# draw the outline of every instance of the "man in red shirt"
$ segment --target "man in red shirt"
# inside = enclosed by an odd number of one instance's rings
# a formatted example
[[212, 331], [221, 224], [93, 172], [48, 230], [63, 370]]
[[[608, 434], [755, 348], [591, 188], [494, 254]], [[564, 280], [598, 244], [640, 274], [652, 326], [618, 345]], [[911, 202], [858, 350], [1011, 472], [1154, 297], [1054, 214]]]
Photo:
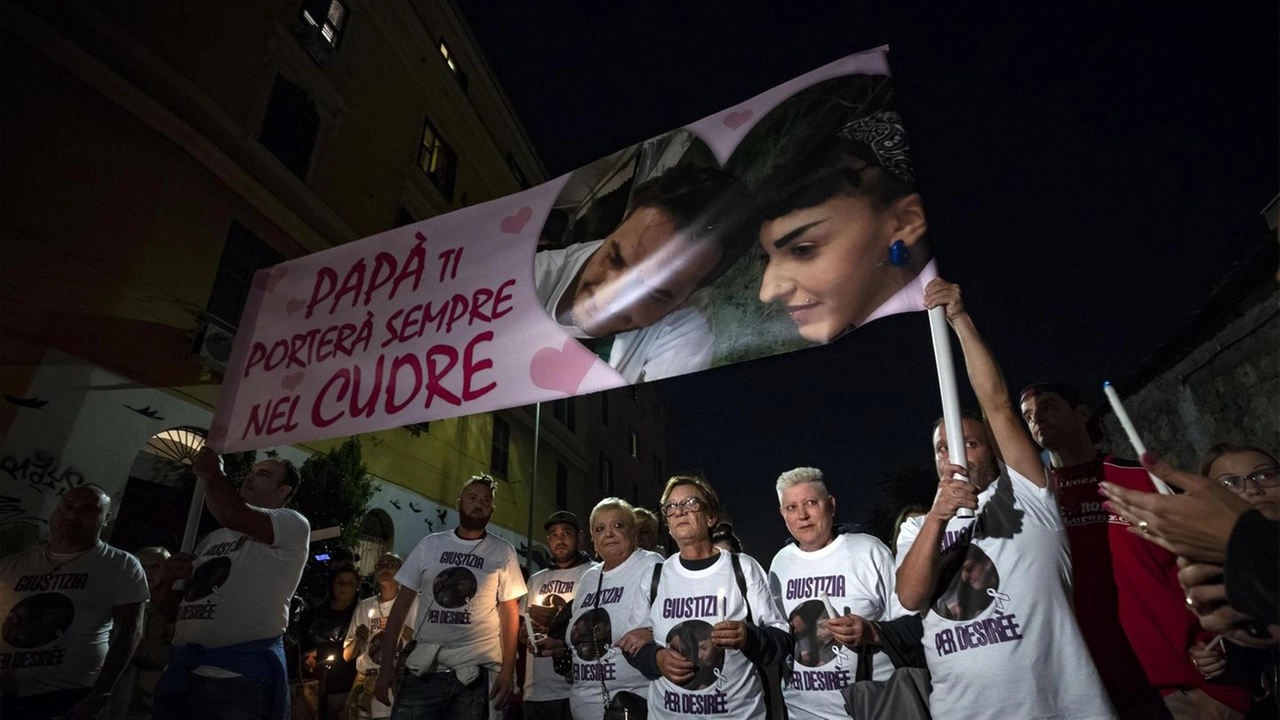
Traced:
[[1040, 383], [1023, 389], [1020, 402], [1023, 418], [1036, 442], [1050, 453], [1059, 507], [1072, 549], [1074, 608], [1090, 651], [1115, 708], [1123, 718], [1244, 717], [1252, 700], [1248, 688], [1210, 683], [1197, 667], [1209, 637], [1199, 626], [1196, 616], [1188, 609], [1178, 580], [1175, 555], [1128, 532], [1129, 521], [1106, 511], [1097, 487], [1103, 481], [1145, 492], [1156, 491], [1146, 471], [1137, 462], [1118, 459], [1097, 449], [1102, 433], [1076, 389], [1062, 383]]

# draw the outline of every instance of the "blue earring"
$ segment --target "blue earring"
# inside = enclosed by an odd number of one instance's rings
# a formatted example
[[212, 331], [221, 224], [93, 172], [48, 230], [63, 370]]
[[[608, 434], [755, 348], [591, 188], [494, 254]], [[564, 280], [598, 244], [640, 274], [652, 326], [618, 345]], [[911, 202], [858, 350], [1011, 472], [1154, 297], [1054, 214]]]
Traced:
[[902, 239], [898, 239], [893, 242], [889, 250], [889, 265], [896, 267], [904, 267], [908, 264], [910, 256], [910, 250]]

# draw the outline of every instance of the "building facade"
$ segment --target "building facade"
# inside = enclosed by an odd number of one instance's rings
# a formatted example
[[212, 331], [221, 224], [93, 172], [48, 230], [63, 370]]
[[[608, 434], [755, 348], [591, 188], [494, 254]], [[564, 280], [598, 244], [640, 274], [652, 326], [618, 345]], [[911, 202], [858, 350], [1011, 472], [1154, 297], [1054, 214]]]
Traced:
[[[544, 182], [545, 170], [459, 13], [449, 0], [306, 0], [276, 4], [234, 0], [208, 12], [162, 2], [6, 2], [0, 3], [0, 97], [3, 254], [0, 258], [0, 530], [5, 552], [37, 542], [59, 494], [86, 481], [102, 485], [116, 501], [116, 531], [131, 544], [172, 540], [147, 534], [146, 518], [184, 514], [192, 480], [181, 464], [203, 441], [249, 285], [257, 269]], [[488, 470], [501, 480], [494, 529], [520, 545], [526, 537], [530, 504], [539, 518], [560, 507], [584, 511], [598, 469], [590, 424], [564, 423], [544, 404], [534, 478], [534, 408], [439, 421], [361, 436], [365, 463], [381, 484], [362, 529], [371, 551], [383, 547], [406, 551], [426, 532], [454, 524], [453, 503], [463, 477]], [[333, 442], [275, 450], [297, 462]], [[559, 402], [585, 421], [595, 400], [578, 398]]]

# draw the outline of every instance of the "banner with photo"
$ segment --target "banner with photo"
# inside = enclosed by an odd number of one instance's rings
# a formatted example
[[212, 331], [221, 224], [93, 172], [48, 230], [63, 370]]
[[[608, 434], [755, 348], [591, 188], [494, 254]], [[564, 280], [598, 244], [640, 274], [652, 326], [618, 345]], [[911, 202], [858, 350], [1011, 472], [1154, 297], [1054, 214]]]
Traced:
[[843, 58], [684, 128], [639, 143], [542, 185], [262, 270], [254, 278], [209, 437], [212, 447], [229, 452], [342, 436], [551, 400], [649, 381], [829, 342], [878, 317], [920, 309], [924, 285], [935, 275], [926, 224], [886, 58], [886, 47]]

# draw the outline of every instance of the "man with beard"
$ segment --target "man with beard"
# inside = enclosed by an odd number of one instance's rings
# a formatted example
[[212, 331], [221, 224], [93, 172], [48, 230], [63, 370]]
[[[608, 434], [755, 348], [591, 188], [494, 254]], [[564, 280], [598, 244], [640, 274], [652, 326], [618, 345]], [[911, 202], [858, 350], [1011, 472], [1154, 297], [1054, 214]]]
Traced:
[[[548, 626], [562, 608], [573, 600], [578, 591], [579, 580], [590, 565], [590, 558], [580, 550], [580, 525], [575, 513], [559, 510], [550, 516], [545, 523], [546, 541], [551, 553], [551, 566], [532, 575], [528, 581], [529, 594], [521, 601], [522, 611], [529, 616], [536, 634], [546, 636]], [[554, 656], [563, 654], [565, 650], [562, 640], [541, 636], [537, 642], [537, 657], [533, 653], [523, 623], [521, 629], [521, 642], [529, 651], [526, 658], [523, 698], [525, 720], [571, 720], [569, 697], [572, 688], [569, 682], [554, 671]]]
[[1198, 708], [1214, 717], [1243, 718], [1252, 703], [1249, 688], [1210, 681], [1200, 673], [1188, 652], [1214, 635], [1202, 630], [1187, 606], [1178, 576], [1176, 555], [1131, 533], [1129, 520], [1107, 510], [1098, 491], [1103, 481], [1125, 488], [1147, 492], [1156, 491], [1146, 470], [1137, 463], [1098, 451], [1101, 433], [1076, 389], [1063, 383], [1038, 383], [1021, 392], [1021, 413], [1036, 443], [1049, 452], [1059, 508], [1067, 530], [1073, 561], [1075, 611], [1094, 659], [1116, 707], [1124, 717], [1182, 717]]
[[[414, 629], [415, 648], [406, 659], [404, 681], [391, 704], [390, 694], [396, 674], [382, 671], [378, 676], [374, 694], [379, 701], [393, 706], [391, 717], [400, 720], [424, 720], [431, 717], [470, 720], [488, 717], [490, 705], [499, 710], [505, 709], [513, 689], [519, 620], [519, 599], [527, 593], [514, 549], [509, 542], [486, 532], [493, 513], [496, 481], [486, 474], [468, 479], [457, 501], [459, 524], [454, 530], [430, 534], [418, 543], [394, 578], [401, 586], [384, 631], [393, 637], [399, 635], [420, 592], [423, 606]], [[383, 642], [381, 668], [395, 667], [395, 645]], [[466, 584], [471, 599], [453, 590]], [[446, 576], [442, 586], [436, 579]]]
[[[377, 594], [360, 602], [357, 606], [346, 633], [343, 656], [348, 661], [355, 660], [357, 672], [343, 717], [349, 720], [373, 720], [390, 717], [392, 708], [374, 698], [373, 690], [381, 668], [382, 644], [390, 641], [385, 631], [388, 620], [401, 587], [394, 577], [403, 564], [403, 560], [394, 553], [386, 553], [379, 558], [374, 568], [378, 589]], [[394, 643], [399, 648], [411, 635], [412, 627], [407, 623], [400, 634], [398, 642]], [[415, 600], [406, 616], [413, 619], [417, 614]], [[394, 667], [389, 667], [386, 672], [395, 673]]]
[[[785, 545], [773, 559], [769, 573], [770, 590], [790, 622], [796, 640], [795, 665], [782, 690], [790, 718], [827, 718], [844, 714], [844, 700], [839, 689], [852, 682], [857, 666], [855, 654], [845, 649], [879, 641], [873, 622], [888, 621], [905, 615], [894, 593], [894, 560], [887, 547], [874, 536], [861, 533], [838, 533], [834, 523], [836, 500], [828, 491], [821, 470], [804, 466], [783, 473], [776, 482], [780, 512], [796, 544]], [[897, 645], [919, 647], [920, 621], [911, 615], [906, 622], [894, 626], [906, 634]], [[884, 654], [877, 654], [872, 679], [883, 680], [892, 672], [892, 665]], [[842, 616], [829, 618], [822, 599], [826, 597]]]
[[[196, 547], [194, 556], [180, 553], [167, 560], [157, 597], [166, 601], [166, 615], [176, 619], [170, 661], [157, 687], [154, 720], [210, 720], [233, 717], [262, 717], [280, 720], [289, 716], [289, 693], [282, 639], [288, 623], [290, 600], [301, 578], [309, 547], [310, 524], [302, 514], [286, 507], [302, 480], [292, 463], [274, 458], [255, 463], [237, 490], [224, 473], [220, 457], [206, 446], [193, 458], [193, 472], [204, 481], [206, 507], [222, 527], [208, 534]], [[185, 591], [172, 589], [174, 581], [185, 581]]]
[[111, 499], [99, 486], [83, 485], [63, 493], [49, 521], [51, 536], [49, 544], [10, 556], [0, 562], [0, 613], [5, 617], [0, 642], [0, 717], [17, 719], [62, 716], [75, 719], [94, 718], [108, 705], [113, 687], [128, 665], [141, 636], [141, 620], [149, 593], [145, 574], [138, 559], [99, 540], [109, 515]]
[[[967, 414], [962, 420], [962, 438], [949, 438], [941, 420], [934, 424], [933, 441], [939, 487], [933, 506], [925, 516], [906, 520], [900, 530], [896, 589], [903, 607], [924, 614], [923, 646], [934, 686], [929, 705], [934, 719], [1019, 717], [1106, 718], [1114, 716], [1071, 610], [1070, 557], [1053, 490], [1035, 444], [1026, 436], [998, 366], [961, 302], [960, 287], [937, 278], [925, 288], [925, 307], [942, 307], [963, 348], [970, 380], [986, 418]], [[948, 462], [948, 442], [962, 442], [969, 470]], [[977, 511], [972, 519], [955, 517], [961, 507]], [[963, 606], [950, 601], [965, 591]], [[976, 585], [984, 592], [975, 597]]]

